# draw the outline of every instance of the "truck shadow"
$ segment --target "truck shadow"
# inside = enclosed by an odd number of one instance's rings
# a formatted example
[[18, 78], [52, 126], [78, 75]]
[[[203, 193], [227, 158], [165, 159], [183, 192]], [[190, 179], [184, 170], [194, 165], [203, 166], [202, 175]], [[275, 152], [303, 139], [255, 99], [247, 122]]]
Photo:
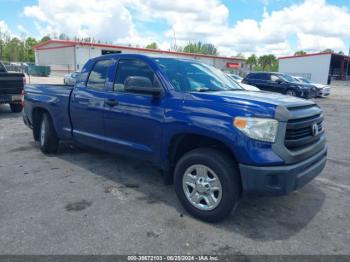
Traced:
[[[260, 241], [282, 240], [287, 239], [296, 234], [301, 230], [306, 227], [316, 214], [320, 211], [325, 199], [325, 193], [317, 186], [312, 183], [307, 185], [301, 190], [286, 197], [244, 197], [237, 209], [230, 217], [221, 223], [213, 224], [205, 224], [205, 226], [213, 226], [221, 230], [243, 235], [244, 237]], [[183, 209], [177, 199], [173, 186], [164, 186], [160, 171], [148, 163], [129, 158], [125, 156], [113, 155], [88, 148], [81, 149], [73, 146], [62, 145], [58, 157], [91, 172], [102, 179], [105, 183], [109, 181], [114, 185], [116, 184], [127, 189], [131, 188], [140, 192], [144, 196], [137, 199], [142, 202], [146, 205], [165, 204], [174, 207], [180, 216], [184, 215], [189, 216]], [[107, 193], [113, 189], [107, 187], [103, 189]], [[199, 220], [198, 223], [204, 223]]]
[[18, 118], [22, 116], [22, 113], [12, 113], [9, 106], [8, 105], [0, 104], [0, 120], [3, 119], [13, 119]]

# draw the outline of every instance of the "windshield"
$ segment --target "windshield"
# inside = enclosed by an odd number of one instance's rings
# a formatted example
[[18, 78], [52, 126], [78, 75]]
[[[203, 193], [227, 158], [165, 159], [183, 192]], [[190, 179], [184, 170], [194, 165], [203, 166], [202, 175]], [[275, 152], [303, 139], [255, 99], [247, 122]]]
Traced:
[[239, 76], [231, 74], [228, 74], [228, 76], [235, 80], [243, 80], [243, 78]]
[[311, 82], [311, 81], [305, 78], [300, 77], [299, 79], [301, 82], [310, 84]]
[[168, 58], [156, 58], [155, 61], [160, 67], [162, 71], [168, 78], [174, 87], [177, 91], [188, 92], [203, 92], [220, 91], [241, 90], [243, 89], [221, 71], [213, 67], [199, 62], [188, 60], [184, 60]]
[[299, 82], [291, 76], [284, 74], [279, 74], [281, 75], [277, 75], [285, 81], [290, 82]]

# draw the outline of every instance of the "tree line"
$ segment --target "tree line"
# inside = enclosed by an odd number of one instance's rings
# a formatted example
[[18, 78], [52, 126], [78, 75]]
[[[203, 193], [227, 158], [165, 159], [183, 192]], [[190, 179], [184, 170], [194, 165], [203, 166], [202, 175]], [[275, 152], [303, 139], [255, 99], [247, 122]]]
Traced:
[[[23, 62], [35, 62], [35, 57], [33, 47], [34, 46], [51, 39], [72, 40], [83, 42], [112, 44], [111, 42], [105, 41], [103, 42], [90, 37], [81, 38], [79, 37], [75, 37], [71, 38], [64, 34], [55, 34], [38, 39], [31, 37], [12, 37], [9, 33], [0, 31], [0, 61]], [[253, 54], [246, 59], [246, 63], [251, 71], [278, 71], [278, 60], [275, 55], [271, 54], [259, 56]], [[199, 41], [194, 43], [190, 42], [184, 46], [173, 46], [171, 50], [182, 52], [203, 54], [210, 55], [219, 55], [218, 49], [213, 44], [207, 43], [203, 43]], [[157, 42], [153, 42], [143, 47], [151, 49], [159, 49]], [[308, 54], [304, 51], [300, 50], [294, 53], [295, 56]], [[245, 58], [243, 54], [239, 53], [234, 57]], [[326, 49], [322, 52], [335, 52], [331, 49]], [[138, 44], [136, 47], [140, 47]], [[339, 54], [343, 54], [341, 51]]]

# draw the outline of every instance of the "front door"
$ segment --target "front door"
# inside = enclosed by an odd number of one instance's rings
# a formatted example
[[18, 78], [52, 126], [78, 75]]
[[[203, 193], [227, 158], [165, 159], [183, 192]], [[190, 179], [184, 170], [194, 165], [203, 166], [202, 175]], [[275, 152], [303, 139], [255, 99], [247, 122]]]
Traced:
[[137, 59], [121, 59], [118, 63], [113, 89], [109, 97], [116, 103], [111, 105], [106, 105], [107, 109], [105, 111], [104, 117], [105, 133], [107, 142], [106, 149], [110, 151], [120, 152], [134, 155], [151, 161], [156, 159], [156, 155], [159, 151], [160, 143], [162, 135], [162, 123], [164, 114], [164, 110], [162, 104], [162, 98], [149, 95], [125, 92], [124, 86], [125, 80], [129, 77], [139, 76], [149, 78], [155, 87], [159, 87], [159, 82], [154, 72], [147, 63]]

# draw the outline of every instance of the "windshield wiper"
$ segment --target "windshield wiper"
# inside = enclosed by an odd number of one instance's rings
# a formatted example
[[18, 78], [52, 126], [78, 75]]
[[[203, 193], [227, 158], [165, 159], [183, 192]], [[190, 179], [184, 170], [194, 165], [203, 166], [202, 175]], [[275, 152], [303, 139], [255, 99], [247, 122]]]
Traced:
[[199, 88], [194, 91], [196, 92], [209, 92], [218, 91], [220, 90], [215, 90], [207, 88]]

